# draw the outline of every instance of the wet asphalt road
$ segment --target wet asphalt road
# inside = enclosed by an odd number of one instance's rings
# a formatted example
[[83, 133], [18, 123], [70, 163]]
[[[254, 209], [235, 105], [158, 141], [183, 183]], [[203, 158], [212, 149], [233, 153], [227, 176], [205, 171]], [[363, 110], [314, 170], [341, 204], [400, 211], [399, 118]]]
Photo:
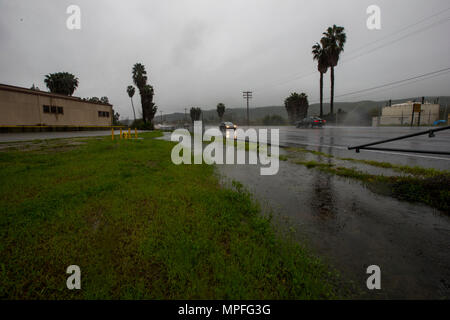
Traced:
[[[420, 154], [410, 154], [397, 152], [383, 151], [376, 151], [362, 150], [358, 153], [346, 149], [349, 146], [359, 145], [422, 131], [430, 129], [426, 127], [419, 128], [415, 127], [338, 127], [328, 126], [321, 129], [301, 129], [293, 127], [253, 127], [257, 129], [262, 128], [274, 129], [279, 128], [280, 132], [280, 146], [297, 146], [306, 147], [313, 150], [322, 151], [326, 149], [331, 149], [331, 153], [339, 157], [381, 161], [389, 162], [402, 165], [419, 166], [444, 170], [450, 170], [450, 156], [442, 155]], [[435, 133], [435, 138], [430, 138], [426, 135], [410, 138], [404, 140], [386, 143], [375, 147], [443, 151], [450, 152], [450, 130]]]

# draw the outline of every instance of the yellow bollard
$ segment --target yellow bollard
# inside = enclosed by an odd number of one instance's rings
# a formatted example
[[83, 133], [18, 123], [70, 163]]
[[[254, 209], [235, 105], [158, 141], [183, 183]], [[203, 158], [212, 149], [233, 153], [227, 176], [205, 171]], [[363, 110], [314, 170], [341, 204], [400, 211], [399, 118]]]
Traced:
[[131, 130], [129, 127], [128, 132], [128, 139], [131, 139]]
[[135, 139], [139, 138], [138, 137], [137, 129], [135, 127]]
[[114, 128], [111, 128], [112, 141], [113, 139], [114, 141]]
[[122, 139], [122, 128], [120, 128], [120, 139]]

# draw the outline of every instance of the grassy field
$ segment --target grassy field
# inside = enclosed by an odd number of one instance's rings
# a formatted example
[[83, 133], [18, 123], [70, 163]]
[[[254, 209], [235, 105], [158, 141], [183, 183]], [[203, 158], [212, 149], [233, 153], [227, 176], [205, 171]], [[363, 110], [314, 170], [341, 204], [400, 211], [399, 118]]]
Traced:
[[[0, 299], [234, 299], [324, 299], [335, 298], [337, 293], [337, 279], [334, 273], [300, 246], [286, 239], [281, 239], [274, 231], [269, 219], [261, 216], [257, 205], [238, 183], [233, 190], [220, 187], [212, 165], [173, 165], [170, 159], [172, 143], [151, 138], [160, 134], [156, 132], [143, 135], [145, 139], [128, 141], [106, 138], [63, 139], [13, 145], [0, 150]], [[70, 291], [66, 287], [66, 267], [77, 264], [81, 269], [81, 290]]]

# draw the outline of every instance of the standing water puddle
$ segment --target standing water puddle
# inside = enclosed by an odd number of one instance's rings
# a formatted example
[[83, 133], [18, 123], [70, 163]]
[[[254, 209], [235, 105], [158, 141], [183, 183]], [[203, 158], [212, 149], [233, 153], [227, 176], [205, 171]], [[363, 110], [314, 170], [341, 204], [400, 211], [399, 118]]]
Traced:
[[[370, 298], [408, 299], [415, 298], [441, 298], [450, 296], [450, 218], [439, 211], [424, 205], [400, 201], [390, 197], [375, 194], [357, 181], [332, 175], [285, 161], [280, 161], [280, 168], [278, 174], [273, 176], [261, 176], [258, 165], [219, 165], [218, 170], [222, 177], [222, 183], [228, 186], [231, 180], [238, 180], [252, 193], [262, 206], [264, 211], [274, 213], [275, 221], [283, 225], [287, 219], [289, 228], [295, 228], [297, 240], [308, 243], [309, 247], [326, 261], [338, 269], [345, 279], [351, 279], [354, 283], [359, 297]], [[366, 281], [369, 276], [365, 271], [369, 265], [378, 265], [381, 270], [381, 290], [369, 291], [366, 286]], [[388, 175], [394, 171], [374, 168]], [[359, 170], [366, 166], [355, 165]], [[325, 162], [334, 160], [325, 158]]]
[[[374, 193], [355, 180], [340, 177], [286, 161], [280, 161], [278, 174], [271, 176], [260, 176], [260, 165], [217, 165], [223, 185], [230, 186], [232, 179], [241, 182], [255, 197], [261, 205], [264, 213], [273, 213], [275, 223], [295, 229], [295, 238], [306, 244], [326, 262], [335, 267], [345, 279], [353, 280], [359, 298], [417, 299], [450, 298], [450, 217], [431, 207], [415, 203], [410, 203]], [[366, 283], [368, 276], [365, 271], [369, 265], [378, 265], [381, 270], [381, 290], [367, 290]], [[357, 163], [350, 166], [372, 174], [394, 175], [399, 173], [391, 169], [377, 168]], [[340, 159], [305, 153], [303, 158], [338, 165], [344, 164]], [[170, 136], [167, 134], [161, 139], [170, 140]], [[280, 153], [286, 156], [286, 152], [281, 148]]]

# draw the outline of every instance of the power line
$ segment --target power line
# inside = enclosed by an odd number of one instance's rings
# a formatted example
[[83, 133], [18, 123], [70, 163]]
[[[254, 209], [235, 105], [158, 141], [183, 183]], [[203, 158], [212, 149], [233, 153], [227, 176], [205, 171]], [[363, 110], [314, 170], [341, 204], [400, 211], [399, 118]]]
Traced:
[[438, 21], [421, 29], [415, 30], [401, 37], [389, 42], [374, 48], [370, 49], [366, 52], [364, 52], [355, 56], [350, 56], [350, 58], [348, 58], [342, 61], [342, 64], [353, 60], [365, 55], [370, 54], [380, 49], [395, 43], [398, 43], [399, 41], [411, 36], [416, 35], [421, 32], [425, 31], [436, 26], [447, 22], [450, 21], [450, 17], [445, 17], [447, 18]]
[[[419, 33], [446, 22], [450, 21], [450, 16], [445, 18], [437, 21], [421, 29], [417, 29], [403, 36], [392, 41], [379, 46], [362, 53], [355, 56], [350, 55], [350, 58], [346, 59], [341, 62], [341, 65], [346, 62], [351, 61], [367, 54], [373, 53], [373, 52], [397, 42], [406, 38], [410, 36], [415, 35]], [[430, 16], [428, 16], [414, 23], [408, 25], [386, 36], [376, 40], [370, 43], [360, 47], [352, 51], [352, 53], [359, 51], [366, 48], [369, 46], [389, 38], [406, 30], [417, 25], [429, 20], [430, 19], [440, 15], [450, 10], [450, 7], [445, 9]], [[255, 90], [256, 91], [269, 87], [282, 85], [293, 81], [302, 79], [316, 74], [316, 71], [311, 73], [297, 76], [281, 82], [271, 85], [267, 85], [260, 87]]]
[[403, 83], [387, 88], [383, 88], [380, 90], [376, 90], [370, 93], [372, 94], [381, 92], [383, 91], [390, 90], [408, 85], [426, 80], [432, 79], [434, 78], [448, 74], [450, 71], [450, 70], [446, 72], [441, 72], [441, 73], [429, 76], [427, 76], [423, 78], [416, 79], [412, 81], [406, 82], [408, 83]]
[[[399, 84], [392, 87], [386, 88], [380, 89], [370, 93], [378, 93], [383, 91], [390, 90], [415, 83], [434, 78], [444, 75], [449, 73], [450, 69], [449, 71], [425, 77], [425, 78], [416, 79], [416, 80], [406, 83]], [[352, 109], [348, 112], [350, 113], [360, 107], [360, 105], [357, 105]]]
[[416, 26], [422, 23], [442, 14], [450, 10], [450, 7], [447, 8], [436, 13], [430, 16], [428, 16], [420, 20], [408, 25], [401, 28], [385, 36], [366, 44], [356, 48], [352, 50], [353, 53], [361, 50], [367, 48], [367, 46], [369, 46], [384, 40], [402, 32], [403, 31]]
[[435, 74], [443, 72], [448, 71], [450, 70], [450, 67], [448, 67], [443, 69], [431, 72], [417, 76], [406, 79], [400, 80], [385, 84], [369, 88], [356, 91], [343, 94], [334, 96], [337, 98], [356, 94], [374, 90], [377, 89], [393, 85], [409, 81]]
[[[365, 89], [355, 91], [346, 93], [345, 94], [335, 95], [336, 98], [343, 97], [356, 94], [383, 88], [398, 84], [401, 84], [406, 85], [420, 81], [429, 79], [446, 74], [450, 71], [450, 67], [448, 67], [443, 69], [427, 73], [409, 78], [392, 82]], [[316, 103], [319, 101], [314, 101], [310, 103]], [[413, 81], [411, 80], [417, 80], [415, 81], [411, 82], [408, 81]], [[400, 85], [396, 87], [400, 87], [402, 85]], [[406, 82], [410, 82], [409, 83], [404, 83]], [[421, 79], [419, 80], [416, 79]]]

